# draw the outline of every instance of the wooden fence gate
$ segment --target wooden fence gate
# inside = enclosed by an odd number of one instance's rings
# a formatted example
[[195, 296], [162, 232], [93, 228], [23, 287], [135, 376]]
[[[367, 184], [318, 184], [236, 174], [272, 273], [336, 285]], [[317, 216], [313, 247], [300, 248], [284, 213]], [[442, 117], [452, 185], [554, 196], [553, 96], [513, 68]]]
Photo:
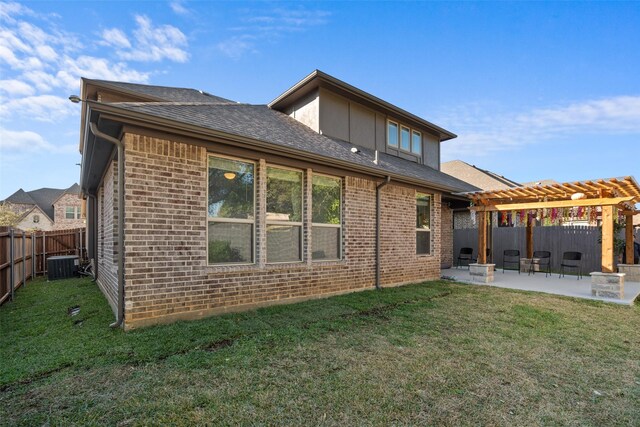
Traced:
[[[582, 253], [582, 271], [587, 274], [594, 271], [601, 271], [601, 245], [598, 241], [600, 237], [599, 227], [583, 226], [539, 226], [533, 228], [534, 251], [543, 250], [551, 252], [551, 269], [555, 271], [559, 270], [563, 254], [567, 251], [577, 251]], [[522, 258], [526, 257], [526, 239], [524, 227], [492, 227], [493, 241], [491, 254], [493, 258], [489, 262], [496, 264], [496, 268], [502, 268], [504, 250], [519, 249]], [[474, 249], [474, 258], [477, 254], [478, 231], [476, 227], [467, 229], [454, 229], [454, 267], [461, 247], [470, 247]]]
[[86, 259], [86, 228], [30, 233], [7, 227], [0, 227], [0, 305], [14, 298], [15, 290], [26, 284], [27, 279], [33, 279], [37, 274], [47, 274], [47, 257], [61, 255], [77, 255], [82, 260]]

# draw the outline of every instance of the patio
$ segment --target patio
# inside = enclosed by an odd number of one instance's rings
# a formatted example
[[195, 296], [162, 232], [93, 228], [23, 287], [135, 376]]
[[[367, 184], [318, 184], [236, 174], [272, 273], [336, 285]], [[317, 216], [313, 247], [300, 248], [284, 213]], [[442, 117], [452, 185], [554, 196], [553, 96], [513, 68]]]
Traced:
[[531, 291], [607, 302], [626, 305], [633, 305], [634, 301], [640, 294], [640, 282], [624, 282], [624, 297], [620, 299], [608, 298], [592, 296], [591, 281], [587, 273], [582, 280], [578, 280], [572, 275], [567, 275], [563, 278], [558, 278], [557, 272], [545, 278], [545, 274], [540, 272], [530, 275], [523, 273], [519, 274], [514, 270], [506, 270], [503, 275], [502, 269], [496, 266], [493, 283], [481, 283], [473, 280], [467, 267], [443, 269], [442, 276], [446, 278], [452, 278], [459, 282], [478, 285], [485, 285], [518, 290]]

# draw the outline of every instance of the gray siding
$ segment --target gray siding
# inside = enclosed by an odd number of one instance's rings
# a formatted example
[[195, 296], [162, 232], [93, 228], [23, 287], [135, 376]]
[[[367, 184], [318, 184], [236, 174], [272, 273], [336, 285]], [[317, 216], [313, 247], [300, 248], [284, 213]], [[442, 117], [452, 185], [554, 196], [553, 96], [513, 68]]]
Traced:
[[440, 170], [440, 143], [437, 137], [427, 133], [423, 132], [422, 136], [423, 144], [423, 164], [427, 165], [437, 170]]
[[298, 101], [285, 112], [285, 113], [314, 130], [314, 131], [318, 132], [320, 131], [319, 116], [319, 98], [318, 91], [314, 91]]
[[349, 102], [344, 98], [333, 94], [325, 90], [320, 90], [320, 104], [319, 108], [320, 120], [320, 130], [322, 134], [346, 141], [350, 141], [349, 134], [350, 125], [349, 124]]
[[357, 145], [374, 150], [376, 147], [376, 115], [373, 111], [363, 107], [356, 103], [350, 102], [349, 105], [349, 110], [350, 142]]

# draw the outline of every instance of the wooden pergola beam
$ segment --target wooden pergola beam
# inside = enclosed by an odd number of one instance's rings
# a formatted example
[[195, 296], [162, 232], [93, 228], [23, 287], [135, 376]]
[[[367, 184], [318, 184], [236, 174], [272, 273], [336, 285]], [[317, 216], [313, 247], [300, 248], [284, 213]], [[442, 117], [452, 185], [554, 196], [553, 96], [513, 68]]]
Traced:
[[626, 259], [623, 261], [627, 264], [634, 264], [634, 252], [633, 229], [633, 214], [628, 214], [624, 216], [626, 220], [625, 229], [625, 237], [626, 241], [625, 246]]
[[565, 200], [542, 202], [514, 203], [488, 205], [484, 206], [473, 206], [468, 209], [479, 212], [523, 210], [551, 208], [599, 206], [613, 206], [622, 203], [632, 201], [634, 197], [618, 197], [616, 198], [602, 198], [592, 199], [570, 200]]
[[613, 230], [614, 206], [602, 206], [602, 244], [601, 242], [602, 249], [602, 273], [614, 273], [614, 234]]

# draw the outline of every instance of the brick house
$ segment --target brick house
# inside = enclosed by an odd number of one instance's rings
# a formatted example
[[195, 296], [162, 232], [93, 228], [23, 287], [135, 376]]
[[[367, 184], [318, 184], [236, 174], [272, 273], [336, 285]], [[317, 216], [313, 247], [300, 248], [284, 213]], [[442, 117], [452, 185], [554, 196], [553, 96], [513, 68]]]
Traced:
[[116, 324], [128, 328], [345, 293], [384, 286], [394, 286], [439, 278], [443, 253], [452, 254], [452, 216], [449, 204], [465, 202], [457, 193], [476, 189], [440, 171], [440, 143], [456, 136], [450, 132], [320, 71], [315, 71], [267, 105], [242, 104], [195, 90], [83, 79], [80, 148], [82, 154], [81, 187], [88, 200], [89, 255], [96, 261], [97, 282], [117, 315]]
[[47, 231], [80, 228], [85, 227], [86, 221], [84, 217], [83, 201], [79, 185], [75, 184], [65, 189], [43, 188], [26, 192], [21, 188], [1, 202], [6, 203], [15, 211], [21, 214], [17, 228], [23, 230], [30, 230]]

